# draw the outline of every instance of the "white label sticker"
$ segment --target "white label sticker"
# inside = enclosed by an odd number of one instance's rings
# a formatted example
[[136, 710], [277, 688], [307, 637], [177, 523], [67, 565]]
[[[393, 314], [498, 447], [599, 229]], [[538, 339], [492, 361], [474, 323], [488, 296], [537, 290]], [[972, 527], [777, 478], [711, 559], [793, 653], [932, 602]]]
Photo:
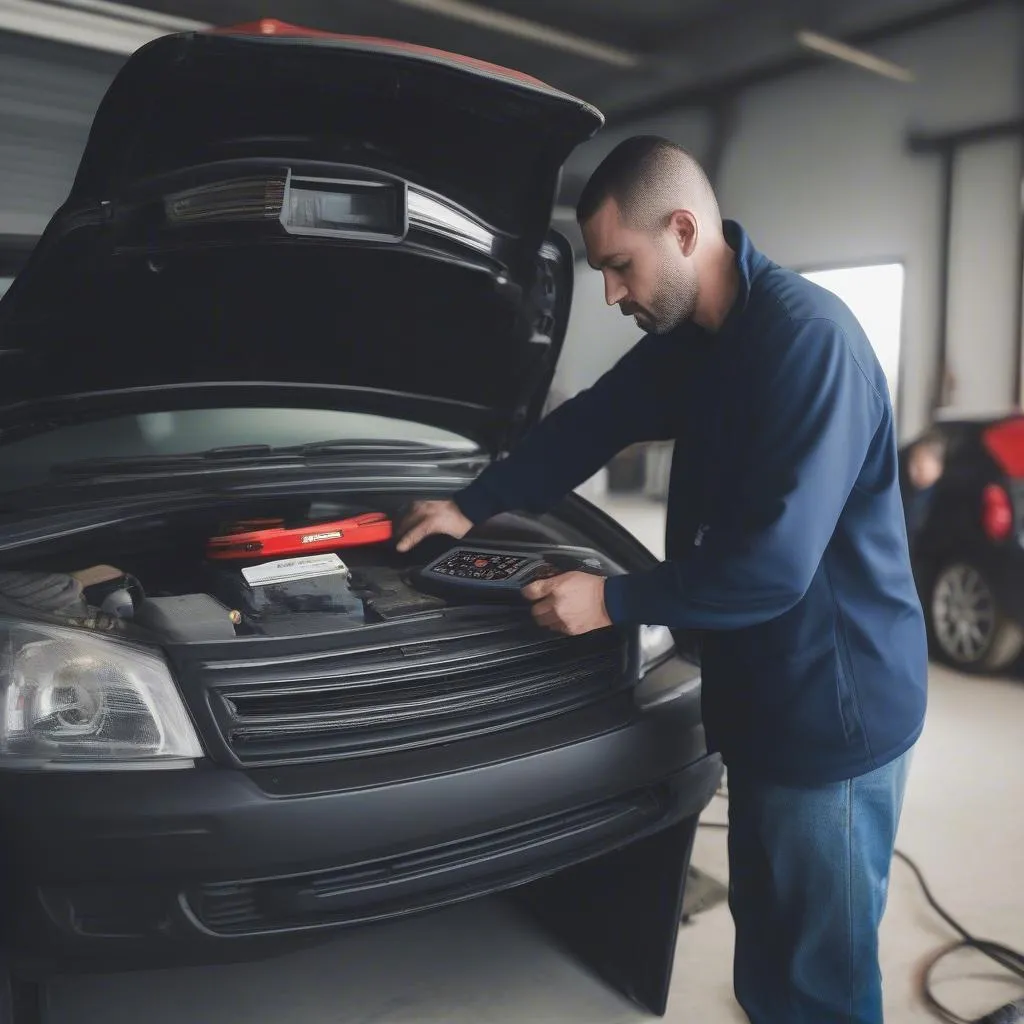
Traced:
[[347, 574], [348, 569], [344, 562], [334, 553], [327, 553], [319, 555], [291, 558], [243, 568], [242, 574], [247, 583], [252, 587], [262, 586], [267, 584], [289, 582], [335, 574]]
[[304, 535], [301, 538], [301, 544], [308, 544], [323, 542], [323, 541], [339, 539], [342, 537], [341, 531], [331, 531]]

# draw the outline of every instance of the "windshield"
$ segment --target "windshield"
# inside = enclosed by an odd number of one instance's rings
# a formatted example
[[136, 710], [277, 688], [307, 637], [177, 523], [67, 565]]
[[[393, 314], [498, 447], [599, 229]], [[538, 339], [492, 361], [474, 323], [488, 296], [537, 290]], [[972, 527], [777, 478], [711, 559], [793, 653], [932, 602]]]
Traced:
[[324, 410], [264, 408], [237, 408], [164, 412], [125, 416], [58, 427], [47, 432], [0, 445], [0, 490], [13, 491], [47, 481], [53, 467], [100, 459], [141, 458], [181, 455], [234, 446], [267, 445], [275, 448], [331, 441], [388, 441], [430, 445], [468, 453], [479, 450], [473, 442], [454, 433], [412, 422], [367, 414]]

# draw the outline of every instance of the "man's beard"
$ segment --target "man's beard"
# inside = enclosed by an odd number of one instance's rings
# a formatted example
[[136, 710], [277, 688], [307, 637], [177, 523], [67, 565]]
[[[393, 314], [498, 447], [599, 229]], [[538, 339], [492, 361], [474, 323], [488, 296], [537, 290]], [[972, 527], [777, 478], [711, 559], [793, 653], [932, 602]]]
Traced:
[[692, 318], [696, 310], [698, 295], [698, 285], [695, 275], [690, 275], [680, 266], [674, 266], [666, 262], [660, 269], [659, 280], [651, 300], [645, 308], [631, 303], [622, 307], [623, 314], [633, 316], [642, 330], [649, 334], [666, 335], [684, 322]]

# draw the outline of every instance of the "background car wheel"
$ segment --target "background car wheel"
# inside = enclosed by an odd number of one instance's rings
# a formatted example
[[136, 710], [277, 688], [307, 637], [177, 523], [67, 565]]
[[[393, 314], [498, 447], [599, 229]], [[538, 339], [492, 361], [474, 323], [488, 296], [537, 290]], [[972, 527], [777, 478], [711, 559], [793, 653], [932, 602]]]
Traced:
[[946, 662], [961, 669], [978, 672], [996, 672], [1005, 670], [1019, 657], [1024, 647], [1024, 630], [1006, 617], [999, 606], [993, 590], [981, 571], [969, 563], [954, 563], [941, 570], [934, 579], [929, 605], [929, 624], [936, 653]]

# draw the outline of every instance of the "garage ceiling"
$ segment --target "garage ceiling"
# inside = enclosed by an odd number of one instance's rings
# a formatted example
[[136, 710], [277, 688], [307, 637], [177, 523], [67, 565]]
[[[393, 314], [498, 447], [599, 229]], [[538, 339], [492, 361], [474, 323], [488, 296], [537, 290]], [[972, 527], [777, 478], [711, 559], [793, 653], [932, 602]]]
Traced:
[[[455, 51], [525, 71], [598, 106], [609, 120], [600, 145], [583, 148], [568, 165], [562, 201], [570, 205], [593, 163], [616, 137], [679, 106], [705, 105], [731, 90], [806, 64], [832, 59], [801, 44], [799, 33], [810, 33], [867, 50], [884, 39], [1000, 0], [860, 0], [855, 4], [833, 0], [560, 0], [308, 0], [145, 0], [131, 7], [105, 0], [0, 0], [0, 194], [12, 195], [4, 164], [17, 165], [20, 181], [49, 203], [69, 182], [94, 104], [137, 37], [195, 23], [224, 25], [273, 18], [317, 29], [394, 38]], [[105, 19], [117, 29], [104, 45], [103, 31], [91, 31]], [[704, 138], [693, 141], [699, 156], [710, 143]], [[5, 203], [0, 203], [0, 233], [4, 232]], [[89, 47], [64, 45], [71, 40]]]
[[[803, 30], [866, 44], [924, 21], [987, 5], [983, 0], [836, 0], [581, 0], [369, 0], [184, 0], [143, 0], [138, 7], [195, 21], [223, 25], [269, 17], [324, 30], [389, 37], [447, 49], [524, 70], [597, 105], [613, 120], [622, 119], [807, 55], [796, 35]], [[47, 7], [71, 9], [117, 7], [92, 0], [44, 0]]]

